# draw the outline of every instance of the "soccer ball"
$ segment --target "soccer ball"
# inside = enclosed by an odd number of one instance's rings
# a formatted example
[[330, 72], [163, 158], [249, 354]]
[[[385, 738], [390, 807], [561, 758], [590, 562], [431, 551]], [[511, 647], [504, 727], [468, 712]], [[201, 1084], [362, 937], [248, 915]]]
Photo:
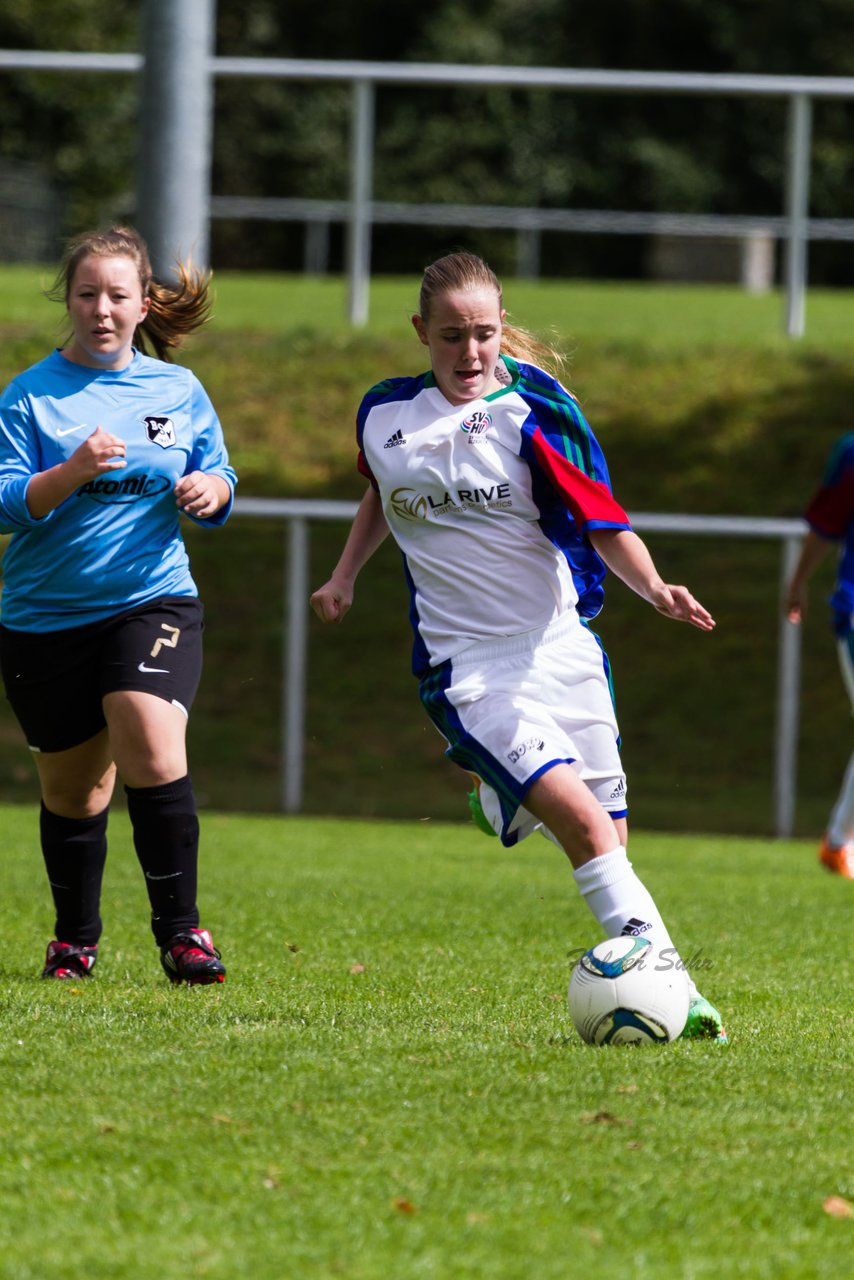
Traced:
[[596, 1045], [638, 1043], [666, 1043], [680, 1036], [686, 1022], [689, 1004], [689, 988], [686, 970], [676, 962], [658, 957], [649, 940], [620, 936], [602, 942], [585, 952], [574, 967], [568, 989], [568, 1008], [573, 1022], [583, 1041]]

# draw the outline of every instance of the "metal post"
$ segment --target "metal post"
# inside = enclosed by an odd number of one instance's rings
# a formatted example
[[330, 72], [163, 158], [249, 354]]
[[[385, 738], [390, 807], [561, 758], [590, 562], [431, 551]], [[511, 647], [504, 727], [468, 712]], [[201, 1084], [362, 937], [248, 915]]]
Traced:
[[349, 284], [349, 320], [355, 326], [365, 325], [368, 318], [368, 290], [370, 274], [371, 228], [370, 204], [372, 199], [374, 122], [374, 87], [369, 80], [356, 80], [353, 84], [353, 93], [351, 139], [351, 199], [347, 245]]
[[541, 266], [541, 233], [539, 229], [533, 228], [520, 228], [517, 234], [517, 278], [535, 280], [539, 278]]
[[805, 296], [807, 260], [812, 101], [806, 94], [793, 94], [789, 100], [788, 149], [786, 207], [788, 226], [786, 262], [786, 331], [789, 337], [803, 337], [805, 320]]
[[309, 543], [308, 522], [304, 517], [296, 516], [287, 520], [287, 579], [285, 585], [285, 629], [286, 641], [282, 680], [281, 804], [284, 811], [295, 814], [302, 809], [306, 670], [307, 666], [308, 588], [308, 553]]
[[212, 113], [212, 66], [215, 30], [215, 0], [146, 0], [143, 33], [145, 59], [143, 72], [136, 223], [149, 245], [155, 275], [163, 279], [173, 276], [176, 258], [191, 258], [196, 267], [208, 266]]
[[[782, 613], [779, 625], [777, 707], [775, 741], [774, 828], [778, 837], [792, 837], [794, 827], [797, 775], [797, 748], [798, 742], [801, 639], [801, 626], [790, 622]], [[782, 593], [785, 593], [799, 556], [802, 543], [801, 537], [788, 537], [783, 540], [781, 578]]]
[[316, 220], [307, 223], [305, 233], [304, 262], [304, 274], [321, 275], [328, 273], [329, 261], [330, 225], [328, 220]]

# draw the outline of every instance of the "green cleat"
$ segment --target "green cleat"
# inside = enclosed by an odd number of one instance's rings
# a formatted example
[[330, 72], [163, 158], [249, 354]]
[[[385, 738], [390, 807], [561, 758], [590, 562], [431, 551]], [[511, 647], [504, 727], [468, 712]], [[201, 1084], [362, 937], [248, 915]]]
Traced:
[[489, 836], [498, 836], [496, 832], [486, 817], [480, 802], [480, 794], [481, 779], [472, 773], [473, 789], [467, 795], [471, 818], [480, 831]]
[[680, 1037], [686, 1039], [705, 1039], [714, 1041], [718, 1043], [728, 1043], [728, 1038], [722, 1023], [721, 1015], [708, 1000], [699, 995], [691, 998], [686, 1023]]

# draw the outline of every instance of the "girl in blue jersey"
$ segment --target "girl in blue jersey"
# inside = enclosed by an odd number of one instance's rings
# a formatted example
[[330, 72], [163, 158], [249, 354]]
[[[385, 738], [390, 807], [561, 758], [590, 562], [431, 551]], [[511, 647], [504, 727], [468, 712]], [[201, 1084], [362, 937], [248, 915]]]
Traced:
[[134, 842], [150, 899], [152, 930], [169, 980], [194, 984], [223, 982], [226, 970], [207, 930], [200, 928], [196, 899], [199, 827], [186, 753], [186, 724], [201, 672], [203, 613], [178, 524], [180, 513], [203, 526], [222, 526], [231, 511], [236, 476], [229, 463], [218, 418], [202, 386], [190, 371], [169, 362], [170, 351], [209, 318], [209, 278], [179, 264], [177, 285], [154, 281], [146, 245], [133, 229], [118, 227], [80, 236], [70, 244], [52, 295], [65, 302], [72, 331], [66, 344], [14, 379], [0, 397], [0, 531], [13, 534], [4, 557], [0, 629], [0, 662], [6, 693], [35, 759], [41, 789], [40, 841], [56, 912], [55, 937], [48, 945], [43, 978], [76, 978], [90, 975], [99, 953], [101, 885], [107, 850], [107, 817], [118, 773], [124, 783]]
[[[627, 859], [626, 779], [622, 769], [606, 657], [586, 622], [599, 611], [606, 565], [662, 614], [709, 632], [714, 620], [684, 586], [665, 584], [611, 491], [605, 459], [575, 400], [542, 366], [560, 357], [505, 321], [500, 284], [488, 266], [475, 255], [456, 253], [436, 261], [423, 275], [419, 312], [411, 318], [419, 341], [429, 350], [431, 369], [417, 378], [390, 378], [367, 393], [357, 415], [360, 471], [370, 480], [338, 565], [310, 602], [321, 620], [339, 623], [352, 604], [356, 576], [390, 530], [404, 555], [414, 633], [413, 665], [425, 709], [448, 743], [447, 755], [475, 779], [473, 813], [508, 846], [538, 829], [561, 847], [570, 859], [576, 884], [607, 937], [628, 934], [646, 937], [666, 961], [678, 957], [658, 909]], [[692, 984], [686, 1036], [725, 1040], [720, 1015]]]
[[[809, 527], [788, 587], [786, 609], [789, 621], [800, 625], [806, 612], [808, 582], [812, 574], [834, 545], [838, 554], [835, 589], [830, 601], [842, 677], [854, 711], [854, 432], [839, 438], [831, 453], [822, 479], [804, 514]], [[852, 753], [818, 853], [819, 860], [828, 870], [845, 878], [854, 879], [854, 757]]]

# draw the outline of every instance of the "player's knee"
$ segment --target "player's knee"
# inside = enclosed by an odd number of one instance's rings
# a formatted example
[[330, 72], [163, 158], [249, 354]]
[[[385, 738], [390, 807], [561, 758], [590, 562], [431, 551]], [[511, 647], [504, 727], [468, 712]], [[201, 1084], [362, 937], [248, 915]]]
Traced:
[[46, 808], [57, 816], [79, 820], [95, 817], [109, 806], [111, 790], [107, 792], [100, 788], [88, 791], [79, 791], [69, 788], [42, 788], [42, 799]]

